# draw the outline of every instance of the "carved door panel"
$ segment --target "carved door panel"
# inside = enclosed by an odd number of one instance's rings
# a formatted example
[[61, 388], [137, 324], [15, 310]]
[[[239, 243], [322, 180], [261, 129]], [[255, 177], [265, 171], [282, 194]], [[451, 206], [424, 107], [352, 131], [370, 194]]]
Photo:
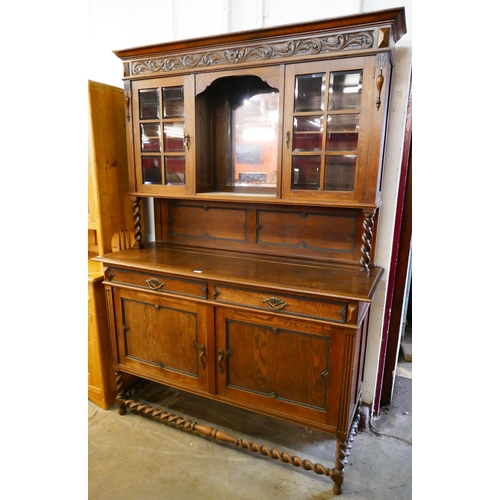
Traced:
[[240, 402], [251, 408], [260, 408], [265, 412], [277, 415], [283, 414], [335, 426], [338, 410], [343, 357], [342, 355], [344, 342], [343, 329], [328, 325], [269, 314], [237, 311], [216, 308], [216, 319], [217, 391], [219, 396]]
[[116, 343], [118, 355], [118, 366], [126, 372], [182, 388], [207, 390], [214, 377], [212, 364], [207, 361], [208, 354], [211, 350], [209, 343], [213, 336], [213, 307], [181, 299], [161, 297], [154, 294], [115, 288], [113, 293], [114, 297], [116, 336]]

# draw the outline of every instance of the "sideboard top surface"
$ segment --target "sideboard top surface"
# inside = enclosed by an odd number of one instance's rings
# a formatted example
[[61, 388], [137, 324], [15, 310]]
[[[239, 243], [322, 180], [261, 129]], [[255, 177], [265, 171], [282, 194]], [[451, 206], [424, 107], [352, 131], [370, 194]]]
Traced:
[[370, 302], [375, 292], [376, 287], [384, 270], [377, 266], [370, 268], [370, 275], [359, 271], [356, 266], [343, 265], [308, 261], [304, 262], [276, 257], [268, 257], [250, 254], [217, 250], [178, 248], [151, 242], [142, 249], [130, 249], [94, 258], [110, 266], [118, 266], [126, 269], [161, 273], [188, 278], [227, 283], [234, 285], [258, 287], [268, 289], [271, 293], [273, 289], [332, 298], [340, 298]]

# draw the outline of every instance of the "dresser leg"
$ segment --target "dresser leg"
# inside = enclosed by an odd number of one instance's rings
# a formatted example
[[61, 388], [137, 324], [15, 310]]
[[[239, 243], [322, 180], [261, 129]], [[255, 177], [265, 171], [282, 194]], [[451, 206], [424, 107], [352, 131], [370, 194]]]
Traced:
[[342, 489], [344, 477], [344, 472], [346, 457], [347, 457], [346, 450], [346, 441], [341, 441], [337, 439], [336, 443], [336, 447], [335, 466], [332, 479], [334, 483], [333, 490], [334, 495], [339, 495], [342, 493]]
[[127, 413], [126, 406], [124, 402], [125, 398], [124, 382], [123, 377], [123, 372], [119, 371], [115, 373], [116, 377], [117, 391], [117, 403], [119, 407], [119, 414], [124, 415]]
[[354, 437], [357, 433], [360, 419], [359, 404], [354, 418], [347, 439], [343, 440], [337, 439], [336, 446], [335, 467], [332, 475], [332, 479], [334, 482], [333, 492], [336, 496], [342, 494], [342, 489], [344, 477], [344, 469], [351, 450]]

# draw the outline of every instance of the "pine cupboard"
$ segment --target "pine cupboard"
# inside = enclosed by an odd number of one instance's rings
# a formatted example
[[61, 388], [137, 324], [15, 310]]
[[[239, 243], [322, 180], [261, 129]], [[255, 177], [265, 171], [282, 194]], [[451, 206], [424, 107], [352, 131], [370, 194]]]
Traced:
[[[385, 145], [394, 45], [406, 32], [404, 8], [345, 17], [115, 51], [123, 62], [129, 186], [134, 212], [134, 242], [132, 248], [96, 257], [103, 265], [112, 358], [117, 374], [117, 397], [122, 415], [131, 410], [158, 415], [170, 423], [265, 454], [332, 478], [336, 495], [342, 492], [346, 460], [359, 419], [370, 305], [384, 270], [373, 262], [378, 211], [381, 201]], [[336, 454], [332, 466], [316, 464], [250, 443], [227, 433], [161, 411], [134, 399], [135, 389], [126, 385], [124, 374], [160, 383], [222, 402], [328, 432], [336, 437]], [[141, 221], [145, 196], [154, 198], [155, 242], [143, 243]]]
[[133, 227], [132, 208], [128, 194], [127, 159], [123, 89], [93, 81], [88, 81], [88, 92], [89, 125], [88, 134], [88, 398], [102, 408], [107, 409], [115, 402], [116, 392], [116, 378], [112, 367], [104, 287], [103, 283], [104, 275], [101, 263], [91, 260], [95, 256], [105, 254], [124, 246], [124, 239], [127, 235], [127, 228]]

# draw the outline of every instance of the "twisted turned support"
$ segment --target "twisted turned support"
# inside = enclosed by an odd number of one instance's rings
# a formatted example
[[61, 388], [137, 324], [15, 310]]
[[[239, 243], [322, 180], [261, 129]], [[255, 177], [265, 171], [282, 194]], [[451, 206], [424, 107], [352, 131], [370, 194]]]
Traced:
[[124, 415], [128, 411], [132, 411], [155, 418], [165, 424], [169, 424], [204, 435], [265, 456], [310, 471], [330, 477], [334, 481], [333, 492], [337, 495], [342, 493], [345, 466], [351, 450], [354, 437], [357, 433], [360, 419], [359, 404], [348, 435], [345, 440], [336, 439], [336, 452], [334, 468], [328, 468], [319, 463], [312, 463], [309, 459], [304, 460], [297, 456], [291, 456], [287, 453], [238, 437], [210, 426], [200, 424], [184, 417], [178, 416], [170, 412], [152, 407], [129, 398], [149, 382], [144, 380], [129, 390], [125, 391], [122, 372], [116, 372], [118, 393], [117, 398], [119, 402], [119, 414]]
[[123, 375], [121, 371], [115, 373], [116, 378], [117, 390], [117, 403], [119, 407], [119, 414], [122, 415], [126, 414], [126, 408], [124, 404], [125, 393], [125, 389], [124, 384]]
[[123, 375], [121, 371], [115, 372], [117, 387], [117, 395], [116, 399], [119, 407], [119, 414], [122, 415], [126, 414], [127, 410], [124, 404], [124, 400], [131, 397], [135, 394], [141, 390], [151, 382], [145, 379], [140, 379], [133, 384], [125, 390]]
[[371, 260], [371, 256], [373, 233], [373, 227], [374, 223], [375, 211], [371, 212], [365, 212], [364, 215], [363, 227], [362, 240], [361, 251], [360, 266], [360, 272], [368, 273], [367, 274], [368, 277], [370, 272], [369, 267]]
[[133, 246], [135, 248], [140, 249], [144, 248], [144, 244], [142, 242], [141, 226], [140, 203], [141, 199], [142, 198], [138, 197], [133, 200], [133, 207], [134, 229], [134, 234], [135, 242]]
[[296, 456], [291, 456], [285, 452], [280, 452], [273, 448], [258, 444], [206, 425], [203, 425], [172, 413], [152, 407], [146, 404], [129, 399], [121, 399], [124, 411], [134, 411], [158, 419], [163, 423], [170, 424], [180, 427], [186, 430], [195, 431], [208, 437], [232, 444], [243, 449], [246, 449], [295, 466], [321, 474], [332, 477], [335, 470], [327, 468], [321, 464], [315, 464], [308, 460], [303, 460]]
[[358, 431], [358, 426], [360, 419], [359, 404], [347, 438], [345, 441], [337, 439], [336, 445], [335, 468], [332, 477], [334, 484], [333, 490], [334, 494], [339, 495], [342, 493], [342, 488], [344, 477], [344, 469], [351, 450], [354, 437]]

